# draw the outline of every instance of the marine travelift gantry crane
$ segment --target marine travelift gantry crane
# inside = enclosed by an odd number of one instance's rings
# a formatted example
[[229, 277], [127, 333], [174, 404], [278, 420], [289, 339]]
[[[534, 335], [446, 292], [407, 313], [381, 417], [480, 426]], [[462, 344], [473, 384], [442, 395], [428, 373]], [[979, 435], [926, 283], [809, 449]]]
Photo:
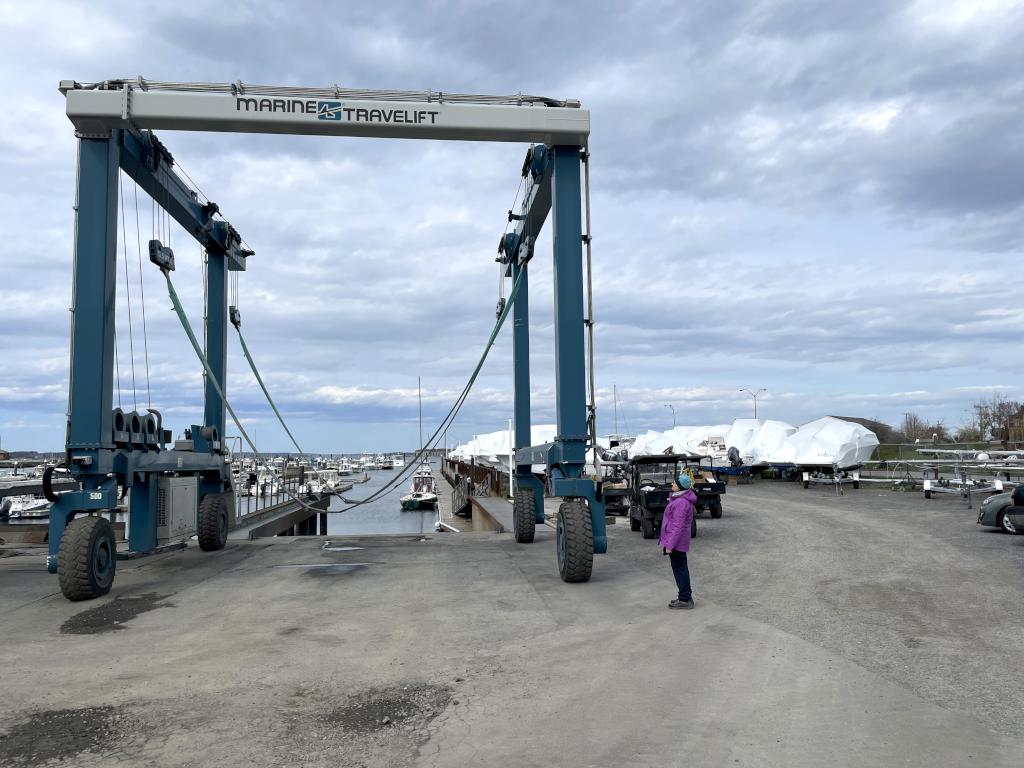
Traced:
[[[535, 522], [543, 522], [543, 486], [530, 471], [533, 464], [546, 465], [547, 493], [565, 499], [559, 510], [556, 539], [560, 574], [565, 581], [585, 581], [590, 578], [593, 553], [606, 551], [604, 504], [598, 486], [583, 474], [594, 414], [588, 414], [582, 250], [581, 175], [589, 132], [589, 113], [577, 103], [520, 95], [508, 97], [455, 95], [436, 92], [360, 91], [337, 88], [312, 89], [234, 84], [163, 83], [138, 79], [85, 84], [65, 80], [59, 85], [79, 141], [76, 205], [70, 375], [66, 462], [82, 489], [58, 494], [50, 512], [48, 568], [59, 575], [63, 593], [71, 599], [86, 599], [109, 591], [117, 556], [111, 528], [98, 513], [116, 509], [119, 489], [129, 489], [129, 550], [140, 553], [151, 551], [165, 538], [196, 529], [202, 549], [222, 549], [234, 514], [233, 486], [224, 441], [228, 307], [227, 272], [244, 270], [250, 252], [213, 203], [202, 203], [175, 171], [173, 158], [153, 133], [155, 129], [532, 143], [523, 170], [528, 190], [513, 231], [501, 237], [499, 259], [519, 285], [513, 308], [516, 473], [515, 524], [517, 541], [532, 542]], [[126, 413], [113, 406], [118, 183], [120, 168], [209, 253], [205, 340], [209, 372], [205, 387], [204, 423], [188, 428], [185, 440], [173, 441], [157, 410]], [[528, 267], [536, 239], [550, 211], [553, 221], [557, 436], [550, 445], [530, 446]], [[173, 253], [158, 240], [150, 241], [150, 259], [163, 270], [173, 270]]]

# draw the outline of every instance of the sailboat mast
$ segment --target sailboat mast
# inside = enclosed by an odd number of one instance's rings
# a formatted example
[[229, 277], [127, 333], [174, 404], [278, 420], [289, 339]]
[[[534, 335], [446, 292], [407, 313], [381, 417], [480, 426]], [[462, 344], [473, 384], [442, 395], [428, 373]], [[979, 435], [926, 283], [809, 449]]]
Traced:
[[615, 430], [615, 434], [618, 435], [619, 433], [618, 419], [617, 404], [617, 392], [616, 385], [613, 384], [613, 394], [614, 412]]
[[422, 423], [422, 408], [421, 385], [421, 377], [418, 375], [418, 400], [419, 422], [419, 442], [422, 451], [423, 448]]

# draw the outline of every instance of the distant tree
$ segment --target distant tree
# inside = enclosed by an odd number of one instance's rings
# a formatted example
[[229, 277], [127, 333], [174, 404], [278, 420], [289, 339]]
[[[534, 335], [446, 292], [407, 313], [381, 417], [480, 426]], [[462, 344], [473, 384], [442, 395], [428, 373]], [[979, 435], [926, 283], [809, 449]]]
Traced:
[[904, 414], [904, 418], [899, 429], [900, 436], [903, 442], [912, 442], [924, 438], [930, 438], [932, 433], [928, 431], [928, 426], [925, 421], [921, 417], [914, 413], [909, 412]]
[[899, 429], [894, 433], [894, 437], [902, 442], [928, 441], [943, 442], [951, 441], [949, 432], [941, 420], [931, 425], [917, 414], [908, 412], [904, 414], [904, 419]]
[[979, 442], [983, 440], [981, 431], [976, 423], [967, 423], [959, 425], [955, 433], [955, 442]]
[[1001, 440], [1006, 438], [1010, 418], [1021, 411], [1022, 406], [1020, 402], [1006, 399], [1001, 393], [996, 392], [987, 400], [983, 400], [975, 403], [974, 408], [977, 414], [977, 427], [982, 439], [994, 439]]

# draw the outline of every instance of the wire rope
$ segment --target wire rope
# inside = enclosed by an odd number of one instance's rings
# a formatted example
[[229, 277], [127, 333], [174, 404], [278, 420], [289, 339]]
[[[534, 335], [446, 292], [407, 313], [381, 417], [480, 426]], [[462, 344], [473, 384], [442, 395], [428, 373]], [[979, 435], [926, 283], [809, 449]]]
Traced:
[[116, 327], [114, 331], [115, 355], [115, 375], [117, 386], [117, 398], [118, 408], [122, 408], [121, 395], [121, 388], [119, 370], [119, 345], [117, 337]]
[[252, 371], [267, 400], [282, 426], [293, 444], [299, 453], [301, 458], [308, 455], [299, 445], [296, 439], [281, 414], [269, 392], [262, 378], [252, 357], [239, 327], [235, 326], [239, 341], [244, 355], [249, 364]]
[[[366, 498], [354, 501], [337, 494], [349, 506], [332, 512], [344, 512], [383, 497], [392, 492], [403, 479], [408, 476], [408, 472], [418, 467], [419, 461], [426, 452], [436, 446], [437, 439], [446, 431], [461, 409], [481, 370], [518, 293], [521, 275], [515, 282], [511, 291], [508, 304], [497, 319], [479, 360], [462, 392], [442, 422], [401, 473], [393, 480]], [[173, 308], [206, 374], [242, 436], [257, 458], [263, 457], [224, 394], [194, 333], [175, 290], [168, 271], [162, 269]], [[305, 508], [319, 512], [326, 511], [307, 504], [288, 489], [294, 500]]]
[[146, 316], [142, 255], [141, 234], [138, 198], [138, 185], [134, 183], [135, 214], [137, 234], [137, 246], [139, 273], [139, 281], [144, 339], [144, 354], [146, 381], [147, 407], [152, 409], [148, 348], [148, 332]]
[[[204, 352], [200, 346], [186, 315], [175, 290], [168, 270], [161, 269], [166, 281], [169, 296], [174, 310], [192, 346], [204, 368], [205, 375], [212, 384], [236, 426], [258, 460], [262, 460], [263, 455], [257, 448], [245, 429], [230, 403], [225, 396], [222, 388], [211, 368]], [[308, 510], [320, 513], [327, 511], [310, 505], [289, 489], [285, 488], [285, 493], [291, 496], [293, 500]]]
[[127, 239], [124, 208], [123, 183], [123, 174], [119, 169], [118, 174], [120, 203], [121, 237], [124, 258], [124, 270], [129, 329], [129, 345], [132, 379], [133, 399], [134, 409], [138, 410], [134, 351], [133, 342], [132, 301], [129, 278], [127, 247]]
[[439, 438], [450, 426], [459, 412], [474, 384], [485, 362], [499, 332], [512, 307], [521, 283], [521, 273], [514, 283], [505, 307], [497, 319], [479, 360], [470, 377], [455, 403], [435, 431], [397, 477], [365, 499], [352, 501], [340, 496], [350, 506], [340, 511], [347, 511], [353, 507], [368, 503], [392, 492], [400, 481], [406, 478], [409, 472], [417, 468], [422, 457], [428, 450], [435, 448]]

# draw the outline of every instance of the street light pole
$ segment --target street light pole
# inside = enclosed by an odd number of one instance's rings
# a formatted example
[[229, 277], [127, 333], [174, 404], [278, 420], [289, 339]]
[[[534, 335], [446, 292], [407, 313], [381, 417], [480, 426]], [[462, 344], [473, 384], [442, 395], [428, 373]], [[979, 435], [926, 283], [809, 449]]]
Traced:
[[676, 426], [676, 415], [674, 405], [670, 404], [665, 404], [664, 408], [665, 407], [669, 407], [672, 411], [673, 417], [673, 430]]
[[755, 391], [747, 388], [741, 388], [738, 392], [746, 392], [753, 397], [754, 409], [754, 418], [757, 419], [757, 399], [760, 394], [764, 392], [768, 392], [766, 388], [760, 388]]

